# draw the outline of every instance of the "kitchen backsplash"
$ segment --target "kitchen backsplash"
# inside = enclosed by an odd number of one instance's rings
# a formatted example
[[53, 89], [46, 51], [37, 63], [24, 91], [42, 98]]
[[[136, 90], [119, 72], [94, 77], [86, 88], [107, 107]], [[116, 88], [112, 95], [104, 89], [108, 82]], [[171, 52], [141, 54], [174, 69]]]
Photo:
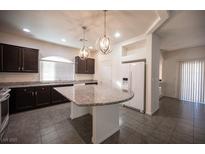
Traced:
[[40, 77], [38, 73], [0, 73], [0, 82], [24, 82], [35, 81], [39, 81], [40, 79]]
[[94, 75], [90, 74], [75, 74], [74, 76], [75, 80], [90, 80], [94, 79]]
[[[39, 73], [0, 73], [0, 82], [25, 82], [36, 81], [40, 81], [40, 77]], [[75, 80], [91, 80], [93, 79], [93, 75], [81, 74], [75, 74]]]

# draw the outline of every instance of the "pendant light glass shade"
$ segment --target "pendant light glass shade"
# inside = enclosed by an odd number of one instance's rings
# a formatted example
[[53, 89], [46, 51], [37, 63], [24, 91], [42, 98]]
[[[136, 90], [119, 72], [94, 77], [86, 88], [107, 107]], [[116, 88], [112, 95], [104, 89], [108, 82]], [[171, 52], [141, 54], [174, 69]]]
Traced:
[[79, 56], [82, 60], [86, 60], [84, 59], [88, 58], [89, 54], [89, 51], [87, 47], [85, 46], [83, 46], [80, 50]]
[[111, 48], [110, 44], [111, 44], [109, 37], [106, 36], [106, 11], [104, 11], [104, 35], [101, 37], [99, 39], [97, 43], [97, 48], [102, 52], [100, 53], [106, 54], [110, 53], [112, 51]]
[[82, 60], [86, 60], [84, 59], [88, 58], [89, 54], [89, 50], [85, 45], [85, 41], [88, 41], [85, 39], [85, 35], [86, 27], [83, 26], [82, 28], [83, 30], [83, 39], [80, 39], [81, 42], [83, 42], [83, 45], [81, 49], [80, 48], [79, 56]]

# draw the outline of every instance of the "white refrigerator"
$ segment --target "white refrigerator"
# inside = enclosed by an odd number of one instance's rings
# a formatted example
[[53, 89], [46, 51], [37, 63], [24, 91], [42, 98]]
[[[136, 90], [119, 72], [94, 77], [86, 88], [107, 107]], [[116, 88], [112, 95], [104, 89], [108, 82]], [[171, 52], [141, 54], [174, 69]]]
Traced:
[[123, 89], [132, 90], [130, 91], [134, 92], [134, 97], [129, 101], [123, 104], [125, 105], [125, 106], [139, 110], [139, 111], [144, 113], [145, 111], [145, 62], [143, 61], [139, 61], [141, 62], [123, 63], [122, 66], [122, 87]]

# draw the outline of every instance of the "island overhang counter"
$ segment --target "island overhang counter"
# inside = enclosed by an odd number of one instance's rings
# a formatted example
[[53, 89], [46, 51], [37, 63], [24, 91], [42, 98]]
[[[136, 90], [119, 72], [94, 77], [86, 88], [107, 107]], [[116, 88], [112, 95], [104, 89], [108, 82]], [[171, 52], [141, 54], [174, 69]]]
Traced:
[[112, 135], [120, 129], [119, 124], [119, 104], [128, 101], [133, 98], [134, 94], [132, 93], [134, 92], [124, 91], [110, 86], [100, 85], [76, 85], [78, 86], [67, 87], [63, 87], [55, 88], [55, 89], [71, 101], [71, 112], [70, 117], [72, 120], [76, 118], [78, 118], [87, 114], [91, 114], [92, 116], [92, 142], [95, 143], [100, 143]]

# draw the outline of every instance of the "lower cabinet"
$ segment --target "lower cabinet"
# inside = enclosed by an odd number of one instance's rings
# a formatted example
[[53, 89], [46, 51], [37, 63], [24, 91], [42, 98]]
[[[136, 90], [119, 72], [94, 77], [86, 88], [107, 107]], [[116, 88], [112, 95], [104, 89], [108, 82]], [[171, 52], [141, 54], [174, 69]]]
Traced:
[[45, 87], [36, 87], [35, 90], [36, 102], [36, 106], [38, 107], [42, 106], [46, 106], [50, 104], [51, 102], [51, 87], [49, 86]]
[[69, 85], [57, 86], [53, 86], [51, 90], [51, 99], [52, 99], [51, 103], [53, 104], [57, 104], [69, 101], [67, 98], [66, 98], [61, 94], [54, 89], [55, 88], [60, 87], [73, 86], [73, 84], [67, 84]]
[[55, 104], [56, 104], [60, 103], [65, 102], [68, 100], [53, 88], [52, 89], [52, 102], [50, 103]]
[[[51, 86], [39, 86], [41, 87], [37, 87], [13, 88], [11, 92], [10, 103], [10, 113], [14, 113], [27, 110], [34, 109], [39, 107], [48, 106], [53, 104], [57, 104], [65, 102], [68, 102], [69, 100], [63, 96], [54, 89], [56, 87], [60, 87], [62, 86], [55, 86], [55, 87]], [[67, 86], [73, 86], [71, 85], [64, 85]]]
[[11, 100], [13, 101], [10, 101], [10, 107], [12, 107], [12, 111], [10, 112], [16, 111], [16, 112], [32, 109], [35, 105], [35, 101], [34, 88], [15, 88], [17, 89], [13, 89], [11, 95]]

